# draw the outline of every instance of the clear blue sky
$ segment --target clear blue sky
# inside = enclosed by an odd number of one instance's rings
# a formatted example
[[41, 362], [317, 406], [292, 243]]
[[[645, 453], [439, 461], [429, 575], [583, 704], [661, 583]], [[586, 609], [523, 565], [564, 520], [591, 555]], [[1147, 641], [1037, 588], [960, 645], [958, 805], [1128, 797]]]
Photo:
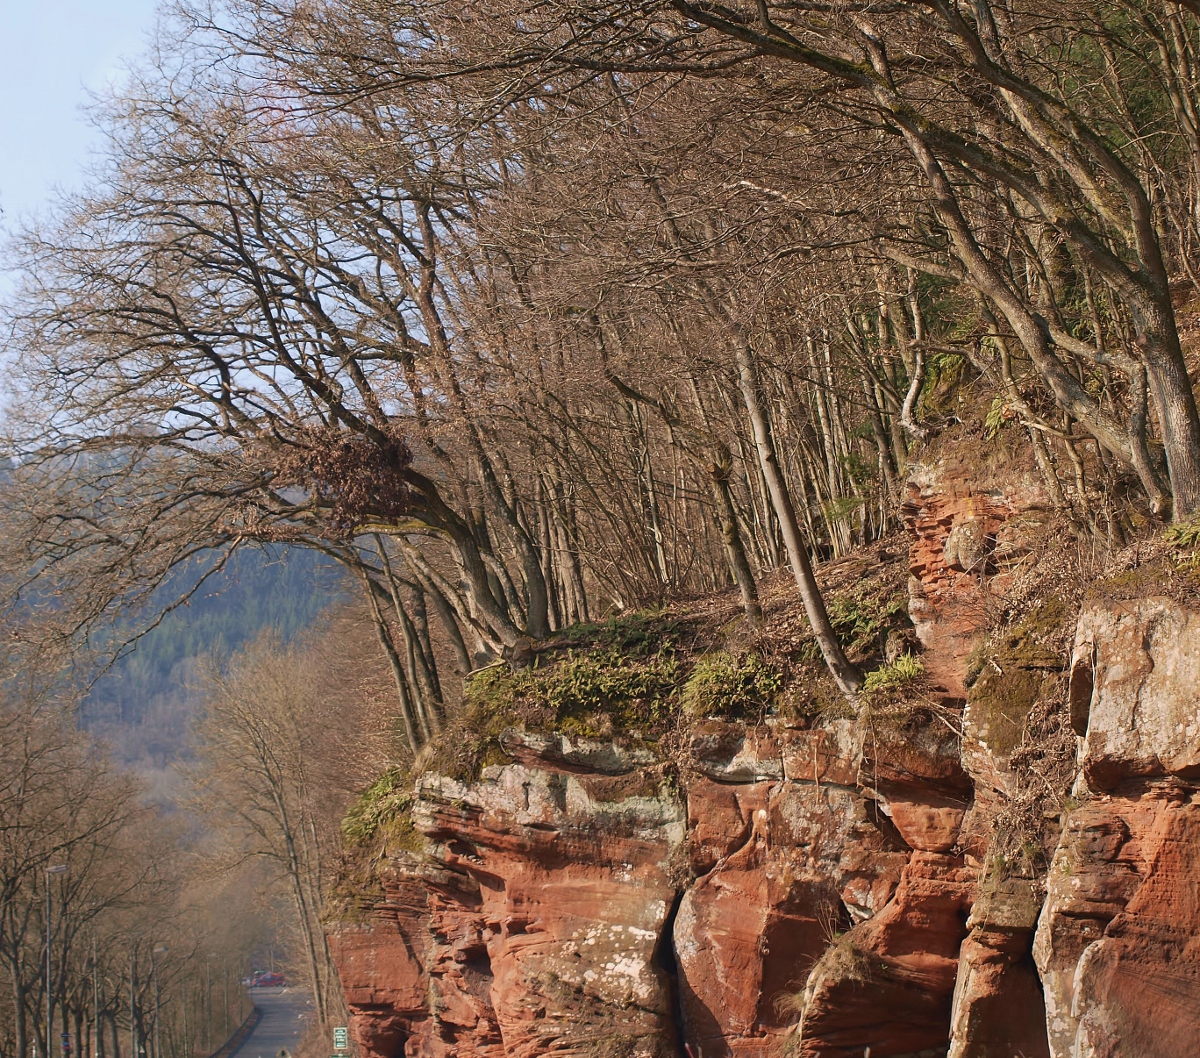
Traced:
[[144, 51], [153, 23], [158, 0], [0, 0], [0, 210], [0, 225], [11, 231], [22, 216], [46, 205], [55, 184], [69, 189], [81, 185], [81, 172], [97, 139], [79, 110], [91, 90], [121, 78], [124, 59], [135, 59]]

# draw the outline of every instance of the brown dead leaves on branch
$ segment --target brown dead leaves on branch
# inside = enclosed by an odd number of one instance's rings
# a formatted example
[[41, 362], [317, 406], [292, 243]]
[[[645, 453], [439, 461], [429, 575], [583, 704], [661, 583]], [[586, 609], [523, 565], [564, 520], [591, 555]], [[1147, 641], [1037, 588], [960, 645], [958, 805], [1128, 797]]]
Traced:
[[413, 461], [413, 454], [405, 439], [395, 427], [387, 427], [379, 437], [352, 434], [333, 426], [300, 428], [285, 446], [273, 446], [263, 461], [281, 485], [301, 487], [308, 491], [326, 514], [324, 535], [340, 538], [353, 535], [364, 523], [371, 521], [394, 521], [405, 517], [412, 511], [415, 494], [405, 476]]

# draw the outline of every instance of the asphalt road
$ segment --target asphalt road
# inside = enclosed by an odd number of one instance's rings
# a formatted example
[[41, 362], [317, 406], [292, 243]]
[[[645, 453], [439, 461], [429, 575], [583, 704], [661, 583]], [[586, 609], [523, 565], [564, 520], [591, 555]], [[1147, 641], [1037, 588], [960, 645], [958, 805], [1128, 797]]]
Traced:
[[294, 1053], [306, 1028], [306, 1021], [311, 1012], [311, 1000], [306, 992], [291, 988], [266, 989], [254, 988], [249, 990], [250, 997], [263, 1014], [252, 1033], [230, 1058], [278, 1058], [282, 1049], [290, 1055]]

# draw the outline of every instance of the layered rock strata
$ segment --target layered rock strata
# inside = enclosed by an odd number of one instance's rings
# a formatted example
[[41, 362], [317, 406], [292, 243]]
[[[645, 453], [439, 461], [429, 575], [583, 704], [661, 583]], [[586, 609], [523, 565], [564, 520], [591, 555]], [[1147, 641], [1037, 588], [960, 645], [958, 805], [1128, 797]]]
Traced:
[[1089, 606], [1080, 617], [1070, 667], [1071, 720], [1078, 734], [1078, 777], [1049, 874], [1039, 879], [1012, 873], [991, 850], [997, 812], [1019, 791], [1012, 760], [1030, 704], [1068, 662], [1040, 647], [1035, 615], [994, 652], [991, 671], [971, 672], [991, 589], [1014, 572], [1046, 514], [1036, 486], [973, 495], [917, 474], [907, 510], [913, 535], [912, 613], [935, 685], [927, 703], [902, 712], [746, 725], [713, 720], [695, 723], [668, 770], [657, 748], [509, 731], [503, 742], [510, 763], [487, 767], [473, 783], [427, 774], [418, 782], [412, 818], [428, 845], [422, 854], [393, 854], [379, 869], [385, 898], [330, 930], [357, 1041], [365, 1058], [538, 1055], [852, 1058], [950, 1055], [954, 1058], [1155, 1058], [1193, 1053], [1200, 1018], [1200, 806], [1193, 804], [1200, 772], [1200, 616], [1164, 599]]
[[1067, 815], [1060, 844], [1047, 878], [1047, 894], [1034, 949], [1045, 992], [1051, 1054], [1056, 1058], [1163, 1058], [1196, 1052], [1200, 998], [1200, 616], [1165, 598], [1087, 606], [1079, 618], [1071, 666], [1070, 701], [1080, 738], [1077, 795], [1084, 802]]

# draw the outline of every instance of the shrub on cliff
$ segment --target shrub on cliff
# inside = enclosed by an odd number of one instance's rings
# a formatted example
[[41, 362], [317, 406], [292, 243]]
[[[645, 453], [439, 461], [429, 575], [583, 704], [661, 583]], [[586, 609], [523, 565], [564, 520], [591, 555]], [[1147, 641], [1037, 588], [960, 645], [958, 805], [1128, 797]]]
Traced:
[[[907, 613], [907, 593], [900, 591], [887, 591], [881, 595], [879, 584], [869, 581], [856, 586], [830, 591], [827, 603], [831, 622], [838, 635], [846, 645], [847, 654], [859, 663], [879, 654], [889, 634], [912, 628]], [[807, 636], [799, 654], [802, 661], [816, 662], [819, 654], [816, 643]]]
[[677, 684], [678, 668], [674, 655], [668, 647], [645, 659], [631, 659], [616, 651], [572, 657], [547, 675], [543, 685], [547, 703], [554, 713], [557, 726], [566, 733], [603, 738], [615, 729], [636, 729], [663, 717]]
[[880, 696], [892, 696], [919, 682], [925, 674], [924, 666], [920, 658], [906, 651], [894, 661], [868, 673], [864, 679], [863, 694], [871, 697]]
[[476, 779], [484, 766], [508, 760], [500, 744], [505, 728], [561, 732], [580, 738], [609, 738], [626, 734], [644, 736], [654, 733], [671, 714], [680, 675], [671, 639], [662, 639], [656, 653], [642, 655], [613, 648], [588, 652], [570, 652], [561, 662], [544, 668], [515, 671], [501, 663], [475, 673], [466, 684], [461, 714], [443, 734], [425, 767], [463, 781]]
[[344, 817], [341, 827], [347, 847], [365, 847], [381, 839], [399, 847], [411, 847], [417, 837], [412, 827], [409, 811], [412, 804], [410, 776], [399, 767], [391, 767], [382, 774], [362, 793]]
[[678, 667], [669, 641], [655, 654], [645, 657], [631, 656], [619, 650], [567, 654], [566, 659], [547, 669], [513, 672], [500, 665], [483, 671], [470, 678], [464, 697], [467, 719], [477, 728], [490, 726], [495, 721], [565, 729], [589, 725], [590, 720], [603, 713], [618, 727], [633, 728], [660, 717], [676, 686]]
[[717, 651], [699, 658], [681, 694], [684, 713], [694, 717], [710, 716], [741, 717], [752, 711], [769, 707], [781, 689], [783, 681], [778, 671], [757, 654], [736, 655], [725, 651]]

